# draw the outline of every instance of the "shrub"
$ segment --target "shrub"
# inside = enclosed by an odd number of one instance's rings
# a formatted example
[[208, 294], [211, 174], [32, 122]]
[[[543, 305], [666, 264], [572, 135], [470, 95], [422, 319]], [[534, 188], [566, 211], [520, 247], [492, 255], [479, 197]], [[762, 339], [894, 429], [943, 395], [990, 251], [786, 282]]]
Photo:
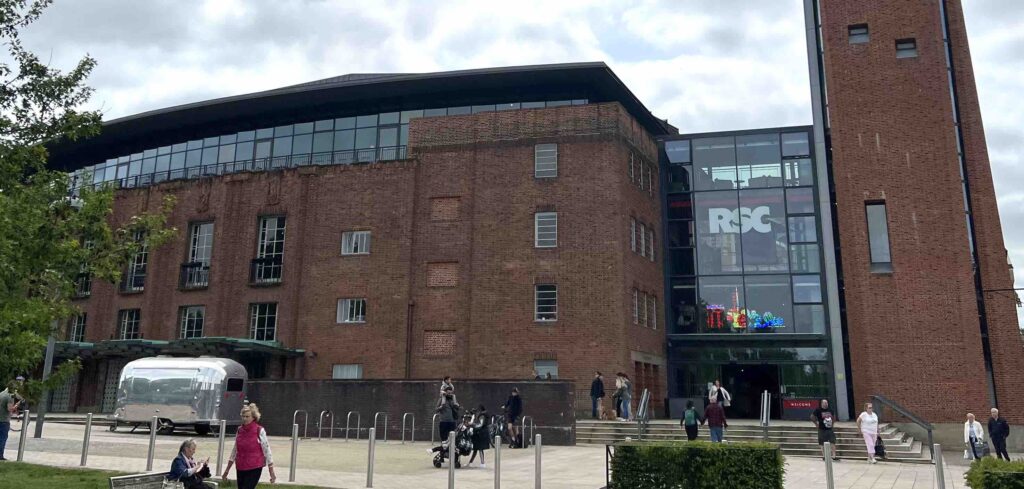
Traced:
[[783, 485], [784, 463], [779, 446], [766, 443], [657, 442], [651, 443], [628, 443], [614, 444], [614, 453], [611, 460], [611, 489], [782, 489]]
[[966, 480], [966, 485], [973, 489], [1024, 489], [1024, 460], [1007, 461], [989, 457], [986, 457], [972, 462], [970, 468], [964, 476]]

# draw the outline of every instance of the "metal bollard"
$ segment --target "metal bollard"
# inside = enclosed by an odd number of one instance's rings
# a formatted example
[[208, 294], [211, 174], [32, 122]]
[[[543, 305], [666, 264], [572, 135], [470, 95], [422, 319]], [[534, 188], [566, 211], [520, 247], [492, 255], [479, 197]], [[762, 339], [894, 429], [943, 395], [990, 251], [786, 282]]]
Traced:
[[150, 429], [150, 436], [147, 460], [146, 470], [147, 472], [152, 471], [155, 448], [156, 437], [158, 422], [158, 418], [155, 416], [153, 416], [151, 422]]
[[455, 485], [455, 462], [457, 454], [455, 446], [455, 431], [453, 430], [449, 435], [448, 440], [449, 448], [449, 463], [448, 486], [449, 489], [454, 489]]
[[535, 441], [535, 489], [541, 489], [542, 485], [542, 439], [541, 434], [535, 434]]
[[944, 461], [942, 455], [941, 444], [933, 444], [934, 452], [933, 450], [934, 455], [936, 475], [937, 489], [945, 489], [944, 472]]
[[368, 436], [368, 456], [367, 479], [367, 488], [373, 488], [373, 483], [374, 459], [375, 453], [375, 428], [370, 428]]
[[18, 447], [17, 461], [19, 462], [23, 461], [24, 454], [27, 440], [26, 434], [29, 430], [28, 428], [30, 424], [31, 419], [29, 410], [25, 410], [23, 414], [24, 418], [23, 419], [21, 435], [20, 435]]
[[825, 462], [826, 474], [827, 489], [834, 489], [834, 479], [832, 455], [833, 448], [830, 442], [825, 442], [823, 446]]
[[89, 448], [89, 444], [91, 432], [92, 425], [93, 413], [87, 413], [87, 417], [86, 422], [85, 429], [80, 466], [85, 467], [87, 463], [88, 454]]
[[298, 433], [298, 424], [294, 422], [293, 426], [292, 435], [291, 458], [289, 470], [289, 482], [295, 482], [297, 463], [298, 441], [299, 440]]
[[495, 470], [494, 483], [494, 489], [500, 489], [500, 482], [501, 460], [501, 451], [502, 441], [500, 435], [495, 435], [494, 441], [495, 451], [495, 456], [494, 466]]
[[216, 464], [217, 470], [216, 474], [222, 474], [222, 461], [224, 448], [226, 427], [226, 420], [221, 420], [219, 427], [219, 436], [218, 447], [217, 460]]

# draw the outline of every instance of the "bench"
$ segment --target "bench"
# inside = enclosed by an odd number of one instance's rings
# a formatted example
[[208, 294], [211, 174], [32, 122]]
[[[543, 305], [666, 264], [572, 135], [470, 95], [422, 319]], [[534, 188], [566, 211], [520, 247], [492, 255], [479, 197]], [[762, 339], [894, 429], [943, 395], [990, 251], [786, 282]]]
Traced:
[[[136, 474], [131, 475], [111, 477], [109, 480], [110, 485], [110, 489], [162, 489], [162, 484], [168, 472], [156, 472], [152, 473]], [[218, 484], [212, 481], [205, 481], [203, 482], [217, 489]]]

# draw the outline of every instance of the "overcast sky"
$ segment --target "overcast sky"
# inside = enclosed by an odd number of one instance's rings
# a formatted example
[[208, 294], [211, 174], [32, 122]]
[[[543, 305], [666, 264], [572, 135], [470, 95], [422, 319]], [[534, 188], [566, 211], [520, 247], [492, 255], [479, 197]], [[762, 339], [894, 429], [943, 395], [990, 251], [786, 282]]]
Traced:
[[[801, 0], [577, 1], [408, 1], [384, 3], [379, 1], [99, 0], [59, 0], [25, 34], [25, 43], [56, 67], [68, 67], [88, 52], [100, 62], [89, 83], [96, 89], [94, 103], [109, 119], [167, 106], [278, 87], [342, 74], [361, 72], [422, 72], [558, 62], [605, 61], [651, 110], [686, 132], [711, 131], [811, 123]], [[1024, 35], [1024, 4], [1016, 0], [967, 0], [965, 13], [1007, 247], [1017, 268], [1017, 285], [1024, 286]]]

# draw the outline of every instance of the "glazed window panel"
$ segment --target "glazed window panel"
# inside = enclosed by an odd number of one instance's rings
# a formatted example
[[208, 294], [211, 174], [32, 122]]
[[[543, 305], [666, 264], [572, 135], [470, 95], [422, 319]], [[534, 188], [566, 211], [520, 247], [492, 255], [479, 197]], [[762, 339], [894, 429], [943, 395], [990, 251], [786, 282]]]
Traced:
[[558, 176], [558, 148], [557, 144], [539, 144], [535, 146], [535, 178], [553, 178]]
[[276, 331], [278, 307], [278, 303], [255, 303], [250, 305], [250, 322], [249, 339], [260, 341], [274, 341], [276, 338]]
[[140, 309], [123, 309], [118, 311], [118, 323], [119, 339], [124, 340], [142, 339], [140, 330], [141, 316]]
[[535, 214], [535, 247], [540, 248], [552, 248], [557, 246], [557, 212], [542, 212]]
[[693, 148], [694, 186], [695, 190], [720, 190], [736, 188], [737, 175], [735, 146], [734, 137], [714, 137], [712, 138], [700, 138], [692, 140]]
[[787, 157], [805, 157], [810, 156], [810, 148], [808, 134], [805, 132], [798, 132], [796, 133], [784, 133], [781, 135], [782, 151], [782, 156]]
[[342, 238], [342, 255], [358, 255], [370, 253], [371, 231], [352, 231], [350, 232], [344, 232]]
[[822, 303], [821, 279], [820, 275], [794, 275], [792, 278], [794, 293], [794, 303]]
[[814, 185], [814, 175], [812, 163], [810, 159], [796, 159], [794, 160], [784, 160], [783, 165], [785, 186], [789, 187], [802, 186], [810, 186]]
[[786, 190], [786, 202], [788, 214], [811, 214], [815, 212], [814, 192], [812, 188], [791, 188]]
[[332, 367], [332, 379], [345, 380], [355, 380], [363, 378], [363, 365], [359, 364], [334, 364]]
[[339, 300], [338, 304], [337, 319], [337, 323], [362, 323], [366, 321], [366, 298], [348, 298]]
[[791, 268], [792, 273], [820, 273], [821, 269], [821, 264], [819, 246], [816, 244], [790, 244]]
[[542, 322], [552, 322], [557, 320], [558, 308], [558, 298], [557, 285], [551, 284], [539, 284], [535, 286], [535, 321]]
[[695, 220], [697, 235], [698, 274], [703, 275], [715, 275], [739, 273], [743, 271], [741, 260], [741, 242], [738, 194], [732, 190], [722, 192], [700, 192], [694, 194], [695, 207], [698, 211]]
[[734, 212], [732, 218], [739, 217], [739, 226], [732, 225], [730, 232], [738, 233], [741, 237], [743, 254], [742, 255], [744, 273], [761, 273], [784, 272], [789, 271], [787, 229], [783, 193], [782, 189], [743, 190], [739, 194], [739, 203], [738, 212]]
[[788, 275], [766, 275], [764, 276], [749, 276], [745, 277], [746, 297], [746, 308], [740, 312], [740, 324], [749, 333], [774, 333], [790, 332], [793, 319], [792, 292]]
[[738, 172], [737, 177], [739, 187], [744, 188], [748, 187], [755, 188], [781, 187], [783, 183], [782, 174], [779, 141], [779, 137], [776, 133], [736, 136], [736, 155]]
[[179, 339], [202, 338], [203, 334], [205, 319], [205, 306], [186, 306], [179, 309]]
[[718, 277], [700, 277], [699, 282], [699, 312], [703, 320], [701, 326], [701, 333], [730, 333], [742, 329], [740, 319], [739, 312], [746, 307], [743, 278], [738, 276], [720, 276]]

